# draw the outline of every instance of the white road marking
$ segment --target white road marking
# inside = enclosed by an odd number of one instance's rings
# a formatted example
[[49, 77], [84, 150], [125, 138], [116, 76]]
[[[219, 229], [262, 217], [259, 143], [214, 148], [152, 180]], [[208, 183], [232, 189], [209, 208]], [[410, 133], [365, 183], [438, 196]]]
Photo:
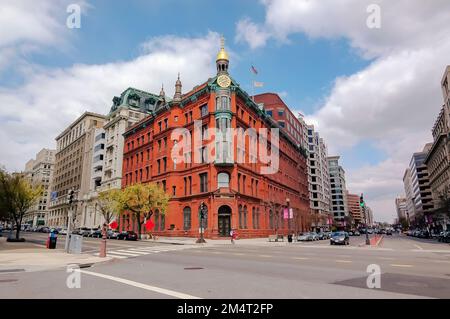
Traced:
[[124, 253], [128, 253], [140, 255], [146, 255], [150, 253], [148, 252], [141, 252], [129, 250], [115, 250], [115, 252]]
[[449, 253], [450, 251], [448, 250], [427, 250], [423, 249], [421, 250], [417, 249], [415, 250], [409, 250], [412, 252], [416, 252], [433, 253]]
[[423, 249], [421, 246], [414, 244], [413, 245], [420, 250], [424, 250]]
[[352, 263], [352, 261], [346, 260], [335, 260], [335, 262], [340, 263]]
[[103, 274], [93, 272], [80, 269], [79, 272], [85, 274], [102, 278], [117, 282], [138, 288], [144, 289], [146, 290], [155, 292], [173, 297], [181, 299], [200, 299], [202, 298], [170, 290], [153, 286], [137, 282], [121, 278]]
[[150, 254], [153, 252], [148, 250], [134, 249], [129, 249], [128, 251], [132, 252], [133, 254], [133, 252], [146, 254]]
[[[128, 257], [116, 255], [114, 255], [109, 252], [107, 252], [107, 256], [120, 259], [124, 259], [128, 258]], [[93, 255], [98, 256], [99, 256], [99, 253], [96, 253]]]
[[260, 257], [269, 258], [273, 257], [270, 255], [257, 255]]
[[311, 258], [303, 257], [292, 257], [293, 259], [300, 260], [308, 260]]
[[414, 267], [412, 265], [400, 264], [392, 264], [389, 266], [395, 267], [410, 268]]
[[136, 257], [140, 256], [139, 254], [135, 254], [127, 252], [114, 251], [110, 251], [110, 253], [108, 250], [107, 254], [114, 254], [128, 256], [132, 257]]

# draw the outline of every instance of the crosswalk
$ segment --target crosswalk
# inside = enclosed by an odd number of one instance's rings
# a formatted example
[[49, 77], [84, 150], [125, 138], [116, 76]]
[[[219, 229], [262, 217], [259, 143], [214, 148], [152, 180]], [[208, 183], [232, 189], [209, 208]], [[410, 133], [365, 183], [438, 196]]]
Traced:
[[[132, 247], [124, 249], [119, 249], [115, 250], [107, 251], [107, 256], [119, 259], [124, 259], [137, 257], [147, 255], [164, 252], [177, 251], [194, 248], [198, 246], [192, 245], [176, 245], [172, 246], [164, 245], [157, 246], [152, 246]], [[99, 253], [95, 253], [94, 256], [99, 256]]]

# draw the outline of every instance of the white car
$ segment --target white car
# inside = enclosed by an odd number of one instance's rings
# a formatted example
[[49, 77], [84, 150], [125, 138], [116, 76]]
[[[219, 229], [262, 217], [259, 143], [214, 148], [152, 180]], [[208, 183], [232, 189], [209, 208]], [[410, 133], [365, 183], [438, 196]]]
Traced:
[[67, 230], [68, 229], [64, 228], [60, 230], [59, 233], [61, 235], [67, 235]]

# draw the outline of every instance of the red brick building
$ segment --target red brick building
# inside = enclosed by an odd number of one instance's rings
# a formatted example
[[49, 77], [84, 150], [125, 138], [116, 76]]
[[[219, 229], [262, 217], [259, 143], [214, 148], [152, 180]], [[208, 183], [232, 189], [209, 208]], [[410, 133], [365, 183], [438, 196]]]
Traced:
[[[276, 144], [276, 134], [270, 130], [279, 126], [228, 74], [229, 57], [223, 45], [216, 59], [217, 75], [185, 94], [181, 93], [182, 85], [178, 77], [174, 99], [167, 99], [163, 90], [149, 104], [154, 108], [151, 115], [128, 129], [125, 134], [122, 186], [150, 182], [159, 183], [172, 197], [165, 217], [157, 212], [152, 218], [155, 224], [154, 234], [166, 236], [183, 236], [198, 237], [200, 225], [200, 207], [203, 202], [206, 207], [204, 233], [206, 238], [228, 237], [231, 229], [236, 229], [240, 238], [262, 237], [271, 234], [286, 234], [290, 231], [304, 231], [309, 229], [309, 205], [307, 179], [306, 150], [281, 127], [278, 148]], [[273, 174], [262, 173], [263, 168], [273, 164], [273, 160], [269, 163], [258, 153], [265, 148], [271, 155], [279, 151], [279, 166]], [[255, 129], [256, 135], [220, 135], [212, 134], [216, 129], [220, 132], [237, 128], [244, 130]], [[132, 215], [125, 213], [120, 218], [120, 229], [138, 229]], [[268, 144], [258, 144], [256, 157], [251, 148], [252, 142], [261, 138]], [[204, 140], [196, 144], [196, 128], [200, 128]], [[192, 149], [178, 148], [190, 141]], [[265, 128], [269, 130], [266, 140], [260, 130]], [[171, 153], [176, 149], [178, 158]]]

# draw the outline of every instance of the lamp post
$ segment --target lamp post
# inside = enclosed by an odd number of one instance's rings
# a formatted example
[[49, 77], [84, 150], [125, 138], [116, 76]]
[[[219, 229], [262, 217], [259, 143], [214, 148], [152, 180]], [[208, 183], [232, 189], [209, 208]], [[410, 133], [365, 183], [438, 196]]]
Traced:
[[195, 242], [198, 243], [206, 243], [203, 232], [204, 228], [204, 221], [206, 206], [204, 202], [202, 202], [200, 208], [200, 238]]
[[288, 232], [290, 236], [291, 233], [291, 223], [290, 206], [290, 199], [288, 198], [286, 198], [286, 203], [288, 218]]

